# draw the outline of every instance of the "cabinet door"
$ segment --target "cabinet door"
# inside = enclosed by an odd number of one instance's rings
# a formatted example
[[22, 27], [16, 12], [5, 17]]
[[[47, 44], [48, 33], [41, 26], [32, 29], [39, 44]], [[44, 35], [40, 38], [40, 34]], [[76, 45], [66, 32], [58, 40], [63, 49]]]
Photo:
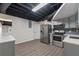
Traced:
[[67, 23], [69, 23], [67, 18], [66, 20], [65, 18], [64, 22], [65, 24], [65, 28], [69, 28], [69, 24]]
[[75, 18], [75, 23], [77, 29], [78, 27], [78, 13], [76, 13]]
[[11, 42], [0, 43], [0, 56], [14, 56], [15, 54], [15, 41], [11, 41]]
[[78, 9], [78, 28], [79, 26], [79, 7]]
[[71, 16], [73, 17], [70, 17], [70, 28], [75, 28], [76, 27], [75, 20], [75, 16]]

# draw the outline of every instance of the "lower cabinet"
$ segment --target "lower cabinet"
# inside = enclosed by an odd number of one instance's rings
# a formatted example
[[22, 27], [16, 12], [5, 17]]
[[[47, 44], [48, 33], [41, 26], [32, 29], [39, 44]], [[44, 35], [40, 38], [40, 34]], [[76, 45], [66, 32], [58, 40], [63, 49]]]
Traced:
[[79, 56], [79, 45], [68, 43], [64, 42], [64, 56]]
[[0, 43], [0, 56], [14, 56], [15, 54], [15, 41], [12, 41], [8, 42]]

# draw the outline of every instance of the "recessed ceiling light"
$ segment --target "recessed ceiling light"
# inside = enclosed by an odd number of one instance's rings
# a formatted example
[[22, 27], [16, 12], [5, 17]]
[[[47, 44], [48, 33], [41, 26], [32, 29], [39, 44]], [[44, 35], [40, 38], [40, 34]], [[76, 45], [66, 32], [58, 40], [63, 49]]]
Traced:
[[38, 4], [34, 9], [33, 7], [32, 11], [35, 12], [41, 8], [48, 4], [49, 3], [42, 3]]

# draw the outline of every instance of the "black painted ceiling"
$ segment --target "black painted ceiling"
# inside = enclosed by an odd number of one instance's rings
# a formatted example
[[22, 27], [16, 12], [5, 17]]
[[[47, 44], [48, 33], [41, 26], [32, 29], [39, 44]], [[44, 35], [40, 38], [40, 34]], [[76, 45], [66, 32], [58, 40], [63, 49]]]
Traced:
[[[6, 14], [15, 16], [27, 19], [35, 21], [42, 21], [48, 19], [49, 21], [54, 14], [51, 13], [54, 13], [57, 9], [58, 11], [59, 6], [60, 7], [62, 3], [49, 3], [37, 11], [35, 12], [32, 11], [33, 8], [39, 4], [40, 3], [11, 3], [10, 5], [6, 10]], [[51, 15], [50, 17], [48, 16]]]

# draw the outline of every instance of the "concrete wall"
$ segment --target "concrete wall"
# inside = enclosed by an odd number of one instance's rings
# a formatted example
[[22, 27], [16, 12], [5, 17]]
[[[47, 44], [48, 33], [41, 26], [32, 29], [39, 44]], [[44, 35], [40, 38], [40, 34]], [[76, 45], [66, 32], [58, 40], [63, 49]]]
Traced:
[[1, 14], [0, 13], [0, 18], [2, 18], [12, 20], [12, 28], [11, 33], [16, 40], [16, 44], [20, 43], [25, 42], [36, 39], [40, 39], [40, 22], [36, 22], [32, 21], [32, 28], [29, 28], [29, 20], [27, 19], [25, 19], [17, 17], [7, 15]]

